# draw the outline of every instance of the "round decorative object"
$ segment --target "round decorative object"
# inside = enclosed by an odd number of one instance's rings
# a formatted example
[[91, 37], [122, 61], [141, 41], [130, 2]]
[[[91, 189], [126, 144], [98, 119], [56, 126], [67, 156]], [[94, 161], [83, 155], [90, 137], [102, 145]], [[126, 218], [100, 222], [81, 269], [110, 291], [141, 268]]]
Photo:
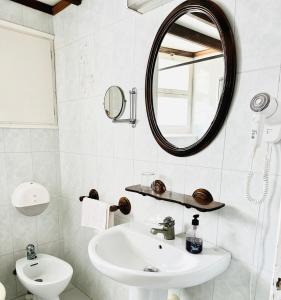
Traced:
[[165, 193], [164, 192], [166, 191], [166, 187], [164, 183], [160, 180], [155, 180], [151, 185], [152, 190], [156, 193], [159, 194]]
[[213, 200], [212, 194], [207, 190], [205, 189], [200, 188], [200, 189], [195, 190], [192, 196], [196, 201], [197, 202], [202, 205], [206, 205], [210, 204]]

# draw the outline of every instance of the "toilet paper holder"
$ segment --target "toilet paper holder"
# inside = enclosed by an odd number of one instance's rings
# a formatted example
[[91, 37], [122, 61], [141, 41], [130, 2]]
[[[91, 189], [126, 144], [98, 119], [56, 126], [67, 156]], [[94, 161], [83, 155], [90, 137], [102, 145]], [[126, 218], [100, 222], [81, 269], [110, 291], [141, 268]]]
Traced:
[[[124, 197], [121, 197], [119, 200], [118, 205], [114, 205], [110, 206], [110, 211], [113, 212], [119, 211], [125, 215], [128, 215], [131, 211], [131, 204], [128, 198]], [[81, 203], [84, 199], [86, 197], [97, 200], [99, 200], [99, 195], [96, 189], [91, 189], [88, 196], [80, 196], [79, 199]]]

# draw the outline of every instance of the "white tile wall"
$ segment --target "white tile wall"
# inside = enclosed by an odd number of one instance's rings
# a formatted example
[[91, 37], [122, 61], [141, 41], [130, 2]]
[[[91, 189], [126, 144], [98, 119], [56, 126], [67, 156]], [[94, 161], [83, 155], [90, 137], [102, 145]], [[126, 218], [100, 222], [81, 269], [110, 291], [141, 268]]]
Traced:
[[[0, 244], [0, 280], [5, 285], [7, 292], [7, 300], [16, 298], [18, 296], [22, 295], [26, 292], [12, 273], [15, 267], [15, 261], [26, 254], [23, 250], [28, 243], [34, 243], [42, 252], [54, 254], [61, 257], [63, 243], [61, 242], [62, 238], [59, 221], [60, 187], [60, 172], [59, 151], [58, 130], [40, 129], [0, 129]], [[27, 217], [22, 215], [13, 208], [11, 204], [11, 194], [16, 186], [21, 182], [33, 180], [46, 186], [50, 192], [51, 196], [51, 204], [43, 215], [36, 217]], [[8, 21], [49, 33], [53, 33], [53, 22], [52, 17], [48, 15], [15, 3], [9, 0], [0, 0], [0, 19]]]
[[[181, 0], [176, 0], [144, 15], [140, 15], [126, 9], [126, 0], [84, 0], [80, 7], [71, 7], [55, 17], [54, 22], [56, 37], [57, 79], [59, 112], [61, 161], [65, 258], [71, 262], [75, 270], [74, 283], [93, 299], [116, 300], [127, 299], [127, 288], [112, 281], [96, 272], [89, 263], [86, 251], [88, 242], [93, 233], [80, 227], [80, 208], [77, 197], [88, 192], [90, 187], [96, 187], [104, 201], [116, 202], [120, 196], [126, 195], [131, 199], [133, 208], [129, 221], [149, 222], [172, 213], [176, 220], [178, 230], [182, 230], [191, 221], [192, 211], [125, 192], [123, 187], [140, 181], [140, 172], [153, 169], [173, 191], [190, 193], [200, 186], [210, 190], [215, 198], [226, 203], [227, 207], [218, 212], [201, 214], [201, 229], [203, 237], [231, 251], [233, 256], [232, 264], [226, 273], [208, 284], [179, 292], [181, 299], [206, 300], [238, 300], [249, 299], [250, 271], [253, 267], [253, 237], [259, 209], [246, 202], [244, 198], [246, 172], [249, 167], [248, 148], [251, 115], [248, 107], [249, 101], [255, 93], [266, 91], [277, 97], [280, 87], [281, 37], [279, 32], [281, 1], [233, 0], [216, 0], [226, 12], [234, 28], [239, 60], [239, 70], [236, 93], [227, 122], [217, 138], [208, 148], [195, 156], [184, 158], [172, 157], [159, 148], [152, 136], [147, 120], [144, 101], [144, 84], [147, 59], [155, 34], [164, 18]], [[273, 154], [271, 174], [271, 198], [260, 208], [259, 232], [263, 233], [255, 248], [257, 261], [263, 264], [255, 299], [267, 299], [270, 288], [278, 223], [280, 186], [279, 150]], [[105, 116], [103, 109], [103, 95], [111, 84], [119, 84], [126, 92], [135, 85], [138, 90], [138, 125], [133, 130], [126, 124], [112, 124]], [[257, 171], [261, 171], [264, 149], [260, 149]], [[255, 178], [257, 186], [261, 178]], [[14, 147], [25, 147], [23, 143]], [[86, 254], [81, 256], [81, 248]], [[21, 172], [20, 165], [16, 171]]]
[[[33, 243], [38, 247], [38, 251], [42, 251], [46, 253], [56, 253], [58, 257], [62, 255], [62, 235], [60, 231], [59, 215], [60, 209], [60, 169], [58, 141], [58, 130], [48, 129], [0, 129], [1, 142], [2, 146], [0, 156], [0, 186], [1, 190], [0, 203], [0, 279], [6, 287], [8, 295], [7, 300], [23, 295], [25, 291], [12, 273], [15, 267], [15, 263], [17, 259], [25, 255], [24, 249], [28, 243]], [[51, 202], [47, 210], [41, 215], [37, 217], [28, 217], [21, 214], [11, 205], [11, 194], [16, 186], [23, 182], [32, 180], [36, 181], [46, 186], [50, 193], [51, 197]]]

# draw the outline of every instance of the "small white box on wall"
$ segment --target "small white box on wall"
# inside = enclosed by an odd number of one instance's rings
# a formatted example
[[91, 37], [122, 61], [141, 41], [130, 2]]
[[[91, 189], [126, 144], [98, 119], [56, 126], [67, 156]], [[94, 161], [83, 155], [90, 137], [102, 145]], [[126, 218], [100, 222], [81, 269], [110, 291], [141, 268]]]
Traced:
[[127, 4], [128, 8], [129, 8], [136, 11], [140, 13], [145, 13], [149, 11], [167, 3], [172, 1], [174, 0], [127, 0]]

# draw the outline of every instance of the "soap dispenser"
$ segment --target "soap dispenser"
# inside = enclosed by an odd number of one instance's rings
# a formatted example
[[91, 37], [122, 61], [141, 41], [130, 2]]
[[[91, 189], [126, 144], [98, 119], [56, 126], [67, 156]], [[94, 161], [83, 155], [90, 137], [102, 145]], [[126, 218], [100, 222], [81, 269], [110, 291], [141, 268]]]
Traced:
[[186, 250], [191, 253], [194, 254], [198, 254], [202, 252], [203, 246], [203, 241], [200, 237], [199, 239], [197, 231], [199, 224], [199, 219], [198, 221], [199, 215], [197, 214], [193, 216], [192, 224], [192, 228], [191, 229], [187, 231], [186, 238]]

